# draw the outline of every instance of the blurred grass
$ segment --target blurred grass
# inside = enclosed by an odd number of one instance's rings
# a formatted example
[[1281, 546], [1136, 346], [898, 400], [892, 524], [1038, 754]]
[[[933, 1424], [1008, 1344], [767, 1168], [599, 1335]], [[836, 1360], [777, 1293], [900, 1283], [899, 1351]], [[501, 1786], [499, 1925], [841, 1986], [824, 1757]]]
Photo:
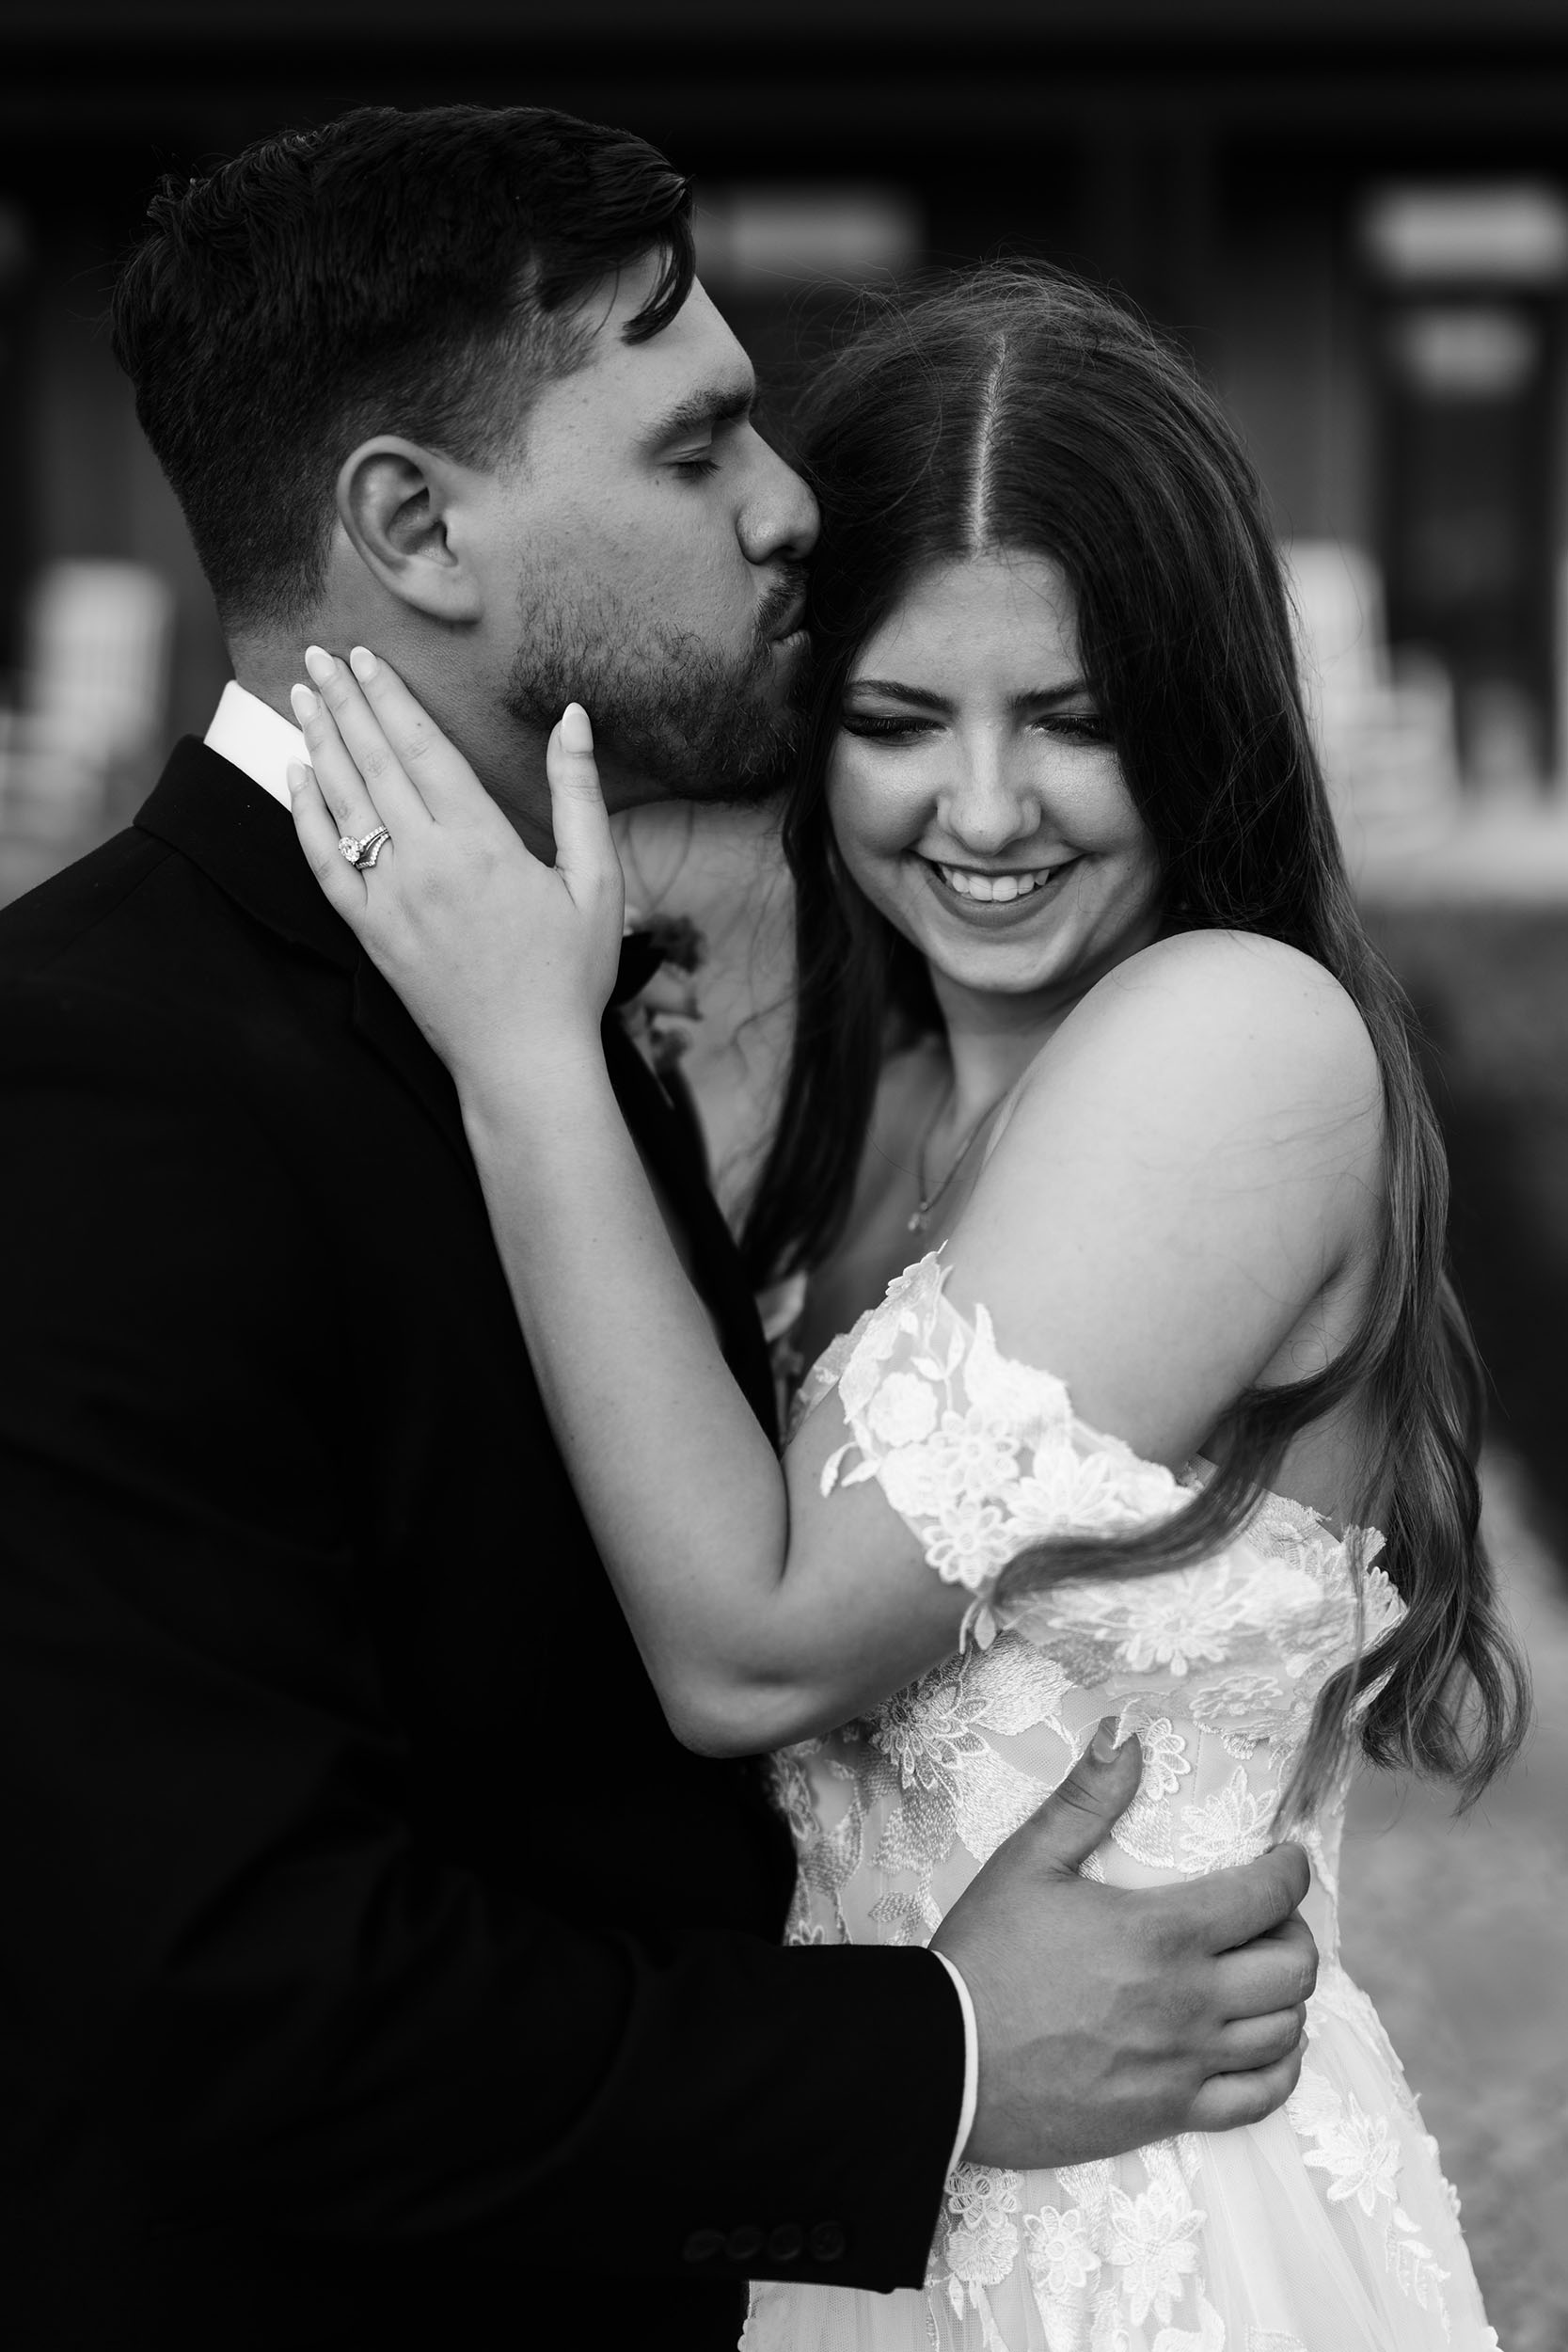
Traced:
[[1368, 1774], [1353, 1800], [1341, 1875], [1345, 1964], [1376, 2001], [1461, 2198], [1465, 2233], [1491, 2320], [1507, 2352], [1568, 2352], [1568, 1610], [1561, 1562], [1542, 1538], [1525, 1473], [1504, 1454], [1486, 1465], [1486, 1527], [1507, 1601], [1530, 1657], [1537, 1692], [1537, 1718], [1523, 1758], [1463, 1821], [1454, 1820], [1448, 1791]]
[[1452, 1189], [1450, 1230], [1458, 1281], [1494, 1386], [1493, 1428], [1499, 1440], [1525, 1460], [1534, 1486], [1534, 1505], [1560, 1556], [1568, 1556], [1568, 1363], [1562, 1342], [1568, 1327], [1568, 906], [1492, 904], [1373, 909], [1368, 926], [1412, 995], [1425, 1035], [1428, 1073], [1449, 1150]]
[[1368, 927], [1409, 991], [1423, 1026], [1426, 1068], [1448, 1146], [1452, 1187], [1450, 1230], [1457, 1277], [1493, 1386], [1485, 1523], [1506, 1595], [1532, 1661], [1536, 1722], [1522, 1762], [1461, 1822], [1443, 1790], [1367, 1779], [1354, 1801], [1343, 1870], [1346, 1963], [1376, 1999], [1459, 2191], [1475, 2266], [1505, 2352], [1568, 2352], [1568, 905], [1475, 903], [1371, 909]]

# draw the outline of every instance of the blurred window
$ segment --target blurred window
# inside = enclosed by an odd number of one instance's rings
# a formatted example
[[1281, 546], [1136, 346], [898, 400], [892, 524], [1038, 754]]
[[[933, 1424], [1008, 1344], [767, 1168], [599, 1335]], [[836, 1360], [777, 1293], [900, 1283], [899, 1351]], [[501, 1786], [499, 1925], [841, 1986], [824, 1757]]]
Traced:
[[1568, 200], [1551, 184], [1532, 183], [1396, 184], [1372, 191], [1364, 201], [1360, 222], [1362, 249], [1375, 275], [1395, 285], [1470, 283], [1544, 287], [1568, 281]]
[[919, 262], [925, 233], [920, 210], [912, 199], [900, 190], [872, 186], [806, 187], [736, 187], [705, 191], [695, 219], [699, 270], [705, 283], [718, 294], [757, 297], [812, 285], [854, 285], [900, 275]]
[[1525, 312], [1499, 305], [1429, 305], [1405, 310], [1390, 320], [1387, 332], [1388, 354], [1409, 389], [1424, 399], [1445, 402], [1509, 400], [1525, 391], [1543, 363], [1543, 335], [1539, 321]]
[[1442, 669], [1453, 686], [1464, 771], [1472, 784], [1526, 784], [1546, 772], [1555, 734], [1554, 554], [1552, 540], [1553, 421], [1560, 405], [1562, 289], [1568, 286], [1568, 197], [1549, 181], [1386, 183], [1367, 192], [1358, 213], [1360, 251], [1374, 291], [1373, 353], [1382, 419], [1380, 557], [1386, 573], [1389, 631], [1396, 650]]
[[1520, 294], [1512, 303], [1423, 303], [1386, 314], [1380, 338], [1384, 458], [1380, 471], [1389, 629], [1396, 647], [1418, 649], [1440, 661], [1454, 684], [1464, 769], [1473, 784], [1526, 784], [1546, 772], [1554, 721], [1553, 560], [1550, 497], [1556, 338], [1540, 298]]

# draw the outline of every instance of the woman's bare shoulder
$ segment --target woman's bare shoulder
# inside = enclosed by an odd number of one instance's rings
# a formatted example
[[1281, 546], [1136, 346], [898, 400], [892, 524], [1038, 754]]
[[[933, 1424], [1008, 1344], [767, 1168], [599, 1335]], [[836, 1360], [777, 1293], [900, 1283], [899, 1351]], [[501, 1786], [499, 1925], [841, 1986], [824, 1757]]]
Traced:
[[1379, 1121], [1381, 1094], [1376, 1050], [1360, 1010], [1340, 982], [1318, 961], [1278, 940], [1242, 931], [1209, 930], [1179, 934], [1155, 943], [1117, 967], [1095, 986], [1035, 1060], [1027, 1089], [1055, 1092], [1059, 1087], [1132, 1090], [1141, 1102], [1165, 1104], [1171, 1110], [1267, 1122], [1283, 1108]]

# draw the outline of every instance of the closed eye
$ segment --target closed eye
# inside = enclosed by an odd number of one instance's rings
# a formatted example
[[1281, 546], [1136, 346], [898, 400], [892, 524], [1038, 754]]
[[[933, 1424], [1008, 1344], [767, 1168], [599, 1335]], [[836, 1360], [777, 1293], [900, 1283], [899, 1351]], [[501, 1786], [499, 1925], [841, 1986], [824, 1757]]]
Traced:
[[908, 740], [938, 731], [940, 724], [937, 721], [913, 717], [875, 715], [858, 712], [843, 712], [840, 723], [845, 731], [871, 739], [888, 741]]
[[1113, 731], [1103, 717], [1097, 712], [1086, 710], [1054, 712], [1043, 715], [1034, 723], [1044, 731], [1063, 740], [1107, 745], [1113, 740]]

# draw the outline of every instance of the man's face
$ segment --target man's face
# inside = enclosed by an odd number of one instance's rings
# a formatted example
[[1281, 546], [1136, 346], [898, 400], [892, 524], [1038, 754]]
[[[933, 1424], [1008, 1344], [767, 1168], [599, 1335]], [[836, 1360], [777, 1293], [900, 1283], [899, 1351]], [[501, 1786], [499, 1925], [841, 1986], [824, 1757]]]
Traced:
[[645, 342], [626, 344], [620, 330], [646, 301], [658, 267], [653, 258], [626, 272], [605, 308], [585, 365], [547, 386], [529, 416], [520, 463], [496, 476], [490, 560], [497, 595], [491, 605], [504, 628], [508, 586], [516, 635], [504, 691], [510, 716], [530, 727], [551, 727], [569, 699], [586, 706], [606, 762], [623, 777], [689, 799], [759, 798], [777, 779], [791, 743], [808, 645], [800, 626], [804, 561], [817, 534], [812, 494], [749, 422], [755, 380], [745, 353], [698, 284], [670, 326]]

